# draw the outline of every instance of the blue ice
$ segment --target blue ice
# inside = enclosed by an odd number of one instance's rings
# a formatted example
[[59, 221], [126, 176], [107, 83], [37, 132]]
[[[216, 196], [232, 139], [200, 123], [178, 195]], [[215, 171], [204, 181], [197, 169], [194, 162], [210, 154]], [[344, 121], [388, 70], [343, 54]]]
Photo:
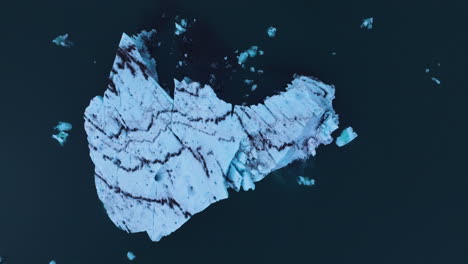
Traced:
[[66, 47], [72, 47], [74, 43], [73, 42], [69, 40], [69, 35], [67, 34], [63, 34], [65, 35], [60, 35], [53, 39], [52, 42], [57, 45], [59, 46]]
[[432, 77], [431, 80], [432, 80], [438, 85], [442, 84], [440, 83], [442, 82], [438, 79], [434, 77]]
[[297, 182], [299, 185], [310, 186], [315, 185], [315, 180], [313, 179], [301, 176], [299, 176], [298, 175]]
[[360, 27], [363, 28], [369, 29], [369, 30], [373, 28], [373, 17], [371, 17], [369, 18], [363, 19], [362, 23]]
[[127, 253], [127, 258], [131, 261], [135, 259], [136, 257], [136, 256], [133, 252], [129, 251]]
[[347, 144], [353, 140], [358, 136], [357, 133], [354, 132], [352, 127], [347, 127], [349, 128], [344, 129], [340, 135], [336, 140], [336, 145], [339, 147], [341, 147]]
[[175, 33], [176, 35], [180, 35], [184, 33], [185, 31], [186, 33], [187, 21], [186, 19], [180, 19], [179, 22], [175, 22]]
[[243, 66], [246, 61], [249, 57], [254, 57], [257, 55], [258, 51], [258, 46], [251, 46], [250, 48], [240, 53], [238, 57], [237, 55], [238, 60], [238, 64]]
[[69, 123], [60, 121], [54, 128], [54, 130], [56, 130], [59, 132], [57, 134], [53, 134], [52, 137], [54, 139], [58, 141], [61, 146], [63, 146], [66, 142], [67, 139], [69, 135], [66, 131], [70, 131], [72, 129], [72, 125]]
[[272, 38], [276, 36], [276, 31], [278, 30], [274, 27], [270, 26], [267, 30], [267, 33], [270, 38]]

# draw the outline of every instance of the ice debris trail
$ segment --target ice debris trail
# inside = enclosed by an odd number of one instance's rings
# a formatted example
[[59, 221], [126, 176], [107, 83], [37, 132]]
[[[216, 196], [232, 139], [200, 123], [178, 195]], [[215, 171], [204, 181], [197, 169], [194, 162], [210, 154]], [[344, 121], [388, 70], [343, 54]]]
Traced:
[[70, 40], [69, 39], [69, 35], [67, 34], [63, 34], [65, 35], [60, 35], [56, 37], [56, 38], [52, 40], [53, 43], [59, 46], [66, 47], [71, 47], [75, 44]]
[[142, 37], [130, 37], [124, 33], [120, 42], [104, 96], [98, 96], [92, 99], [84, 114], [85, 125], [91, 158], [95, 166], [95, 181], [98, 197], [102, 201], [108, 215], [115, 225], [129, 233], [147, 232], [151, 240], [157, 241], [175, 231], [195, 214], [204, 210], [212, 203], [228, 198], [228, 188], [250, 190], [255, 189], [255, 184], [273, 171], [286, 166], [295, 160], [304, 159], [316, 154], [316, 147], [332, 143], [331, 133], [338, 128], [338, 118], [332, 106], [335, 88], [311, 77], [295, 76], [284, 92], [267, 98], [261, 104], [246, 106], [233, 105], [218, 98], [212, 87], [187, 80], [174, 80], [174, 97], [170, 96], [159, 84], [152, 64], [147, 63], [148, 54]]
[[349, 143], [353, 140], [358, 136], [357, 133], [354, 132], [352, 127], [348, 127], [342, 131], [340, 135], [336, 140], [336, 145], [339, 147], [341, 147]]
[[60, 121], [57, 126], [54, 127], [54, 130], [58, 131], [58, 133], [52, 135], [52, 138], [58, 141], [61, 146], [63, 146], [66, 142], [67, 139], [69, 135], [66, 131], [70, 131], [72, 129], [72, 125], [69, 123]]
[[315, 185], [315, 181], [316, 180], [312, 179], [306, 177], [300, 176], [298, 176], [297, 181], [297, 182], [299, 185], [310, 186]]
[[363, 19], [363, 20], [360, 27], [362, 28], [369, 29], [369, 30], [373, 28], [373, 24], [374, 20], [371, 16], [370, 18]]

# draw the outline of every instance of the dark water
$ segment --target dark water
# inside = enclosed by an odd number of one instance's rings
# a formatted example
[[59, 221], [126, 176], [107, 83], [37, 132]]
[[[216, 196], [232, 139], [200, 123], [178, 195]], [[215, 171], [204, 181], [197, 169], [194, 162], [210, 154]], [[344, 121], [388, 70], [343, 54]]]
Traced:
[[[2, 15], [1, 122], [0, 230], [0, 255], [8, 257], [8, 263], [47, 263], [51, 258], [60, 263], [129, 263], [124, 256], [129, 249], [137, 255], [136, 263], [401, 263], [468, 263], [468, 209], [466, 155], [467, 48], [468, 42], [467, 26], [468, 8], [465, 1], [296, 1], [108, 1], [52, 1], [3, 2]], [[342, 126], [352, 125], [360, 135], [356, 141], [340, 150], [333, 145], [320, 148], [316, 158], [280, 171], [260, 182], [254, 192], [232, 193], [230, 199], [215, 204], [192, 219], [172, 235], [152, 244], [145, 234], [126, 234], [111, 223], [95, 193], [92, 162], [89, 158], [82, 115], [91, 98], [103, 93], [121, 34], [167, 25], [160, 17], [164, 11], [171, 16], [178, 14], [198, 20], [205, 41], [194, 45], [201, 54], [212, 51], [214, 57], [258, 44], [266, 54], [255, 62], [265, 71], [256, 94], [246, 100], [251, 103], [282, 89], [295, 72], [312, 75], [337, 87], [335, 105]], [[240, 103], [248, 89], [237, 84], [246, 76], [237, 74], [232, 82], [224, 80], [218, 92], [222, 98], [234, 103]], [[62, 148], [50, 138], [52, 128], [59, 120], [72, 122], [74, 126], [68, 143]], [[51, 38], [68, 32], [77, 46], [66, 49], [52, 45]], [[164, 65], [173, 65], [170, 56], [162, 54], [158, 61], [161, 75], [182, 74]], [[297, 186], [293, 180], [299, 173], [316, 179], [316, 186], [309, 188]], [[375, 17], [375, 29], [368, 31], [359, 29], [361, 18]], [[277, 38], [266, 39], [265, 29], [271, 25], [278, 27]], [[443, 83], [436, 86], [424, 71], [428, 66]]]

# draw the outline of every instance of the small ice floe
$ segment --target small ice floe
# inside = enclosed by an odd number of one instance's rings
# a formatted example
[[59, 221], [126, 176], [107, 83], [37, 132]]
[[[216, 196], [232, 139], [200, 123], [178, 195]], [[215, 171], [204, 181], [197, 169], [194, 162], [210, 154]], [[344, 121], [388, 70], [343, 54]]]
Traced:
[[127, 255], [128, 260], [132, 261], [133, 260], [137, 257], [136, 256], [133, 252], [129, 251], [128, 250]]
[[48, 263], [51, 264], [55, 264], [58, 263], [54, 260], [52, 260]]
[[259, 50], [258, 53], [260, 56], [264, 55], [264, 51], [263, 50]]
[[255, 67], [250, 67], [250, 72], [255, 72], [255, 70], [256, 72]]
[[336, 140], [336, 145], [339, 147], [341, 147], [347, 144], [353, 140], [358, 136], [357, 133], [354, 132], [352, 127], [348, 127], [342, 131], [340, 135]]
[[438, 85], [442, 84], [440, 83], [442, 82], [438, 79], [434, 77], [431, 77], [432, 82], [433, 81]]
[[187, 26], [187, 20], [185, 19], [180, 19], [176, 18], [175, 27], [175, 33], [176, 35], [180, 35], [186, 32]]
[[4, 260], [2, 256], [0, 256], [0, 264], [4, 263]]
[[237, 55], [238, 60], [238, 64], [243, 66], [246, 61], [249, 57], [254, 57], [257, 55], [258, 51], [258, 46], [251, 46], [250, 48], [240, 53], [238, 57]]
[[363, 19], [360, 27], [363, 28], [369, 29], [369, 30], [373, 28], [373, 17], [368, 18], [364, 19]]
[[265, 72], [262, 70], [258, 70], [257, 73], [259, 74], [263, 74]]
[[54, 127], [54, 130], [58, 131], [58, 133], [52, 135], [52, 138], [58, 141], [61, 146], [63, 146], [66, 142], [67, 139], [69, 135], [66, 131], [70, 131], [72, 129], [72, 125], [70, 123], [66, 122], [62, 122], [60, 121], [57, 126]]
[[247, 79], [246, 80], [245, 78], [244, 83], [248, 85], [253, 83], [253, 80]]
[[251, 90], [251, 91], [255, 91], [256, 90], [258, 86], [256, 84], [252, 85]]
[[75, 44], [70, 40], [69, 39], [69, 35], [67, 34], [63, 34], [65, 35], [60, 35], [56, 37], [56, 38], [52, 40], [53, 43], [59, 46], [66, 47], [71, 47]]
[[429, 73], [430, 71], [429, 67], [428, 69], [427, 67], [425, 70], [425, 73]]
[[310, 186], [315, 185], [315, 180], [313, 179], [301, 176], [299, 176], [298, 175], [297, 182], [299, 185]]
[[335, 52], [330, 53], [334, 56], [338, 53]]
[[276, 36], [277, 29], [274, 27], [270, 26], [267, 30], [267, 33], [270, 38], [272, 38]]

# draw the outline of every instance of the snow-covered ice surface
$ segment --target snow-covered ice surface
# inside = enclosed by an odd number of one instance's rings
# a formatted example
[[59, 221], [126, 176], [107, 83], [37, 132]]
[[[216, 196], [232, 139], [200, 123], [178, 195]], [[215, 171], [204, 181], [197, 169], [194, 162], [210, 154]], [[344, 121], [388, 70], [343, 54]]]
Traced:
[[348, 127], [342, 131], [340, 135], [336, 140], [336, 145], [339, 147], [341, 147], [347, 144], [353, 140], [358, 136], [357, 133], [354, 132], [352, 127]]
[[188, 79], [174, 80], [175, 86], [173, 99], [158, 84], [153, 63], [148, 63], [148, 55], [139, 38], [123, 34], [109, 79], [109, 85], [103, 96], [94, 97], [85, 111], [84, 117], [91, 158], [95, 165], [95, 182], [98, 195], [112, 221], [120, 228], [130, 233], [147, 232], [152, 241], [158, 241], [176, 230], [195, 214], [207, 208], [210, 204], [228, 198], [228, 187], [237, 191], [254, 189], [256, 183], [273, 171], [281, 168], [298, 159], [304, 159], [315, 154], [317, 146], [332, 143], [331, 133], [338, 128], [338, 117], [333, 109], [334, 87], [309, 77], [295, 76], [284, 92], [267, 98], [261, 104], [246, 106], [233, 105], [219, 99], [210, 85], [202, 85]]

